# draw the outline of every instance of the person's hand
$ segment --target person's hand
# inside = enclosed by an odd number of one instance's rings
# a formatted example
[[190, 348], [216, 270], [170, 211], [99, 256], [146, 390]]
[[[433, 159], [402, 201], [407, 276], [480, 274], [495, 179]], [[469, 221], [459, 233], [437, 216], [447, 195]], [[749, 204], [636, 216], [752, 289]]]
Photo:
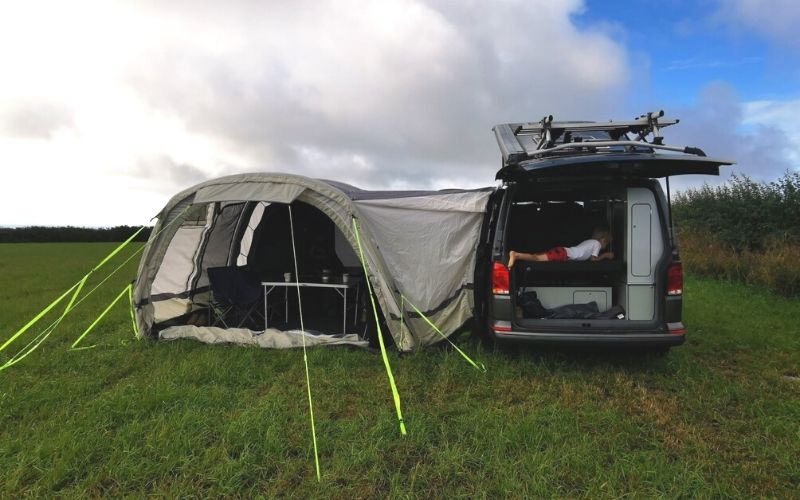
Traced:
[[605, 259], [611, 260], [615, 257], [614, 256], [613, 252], [606, 252], [596, 257], [592, 256], [591, 260], [596, 261], [606, 260]]

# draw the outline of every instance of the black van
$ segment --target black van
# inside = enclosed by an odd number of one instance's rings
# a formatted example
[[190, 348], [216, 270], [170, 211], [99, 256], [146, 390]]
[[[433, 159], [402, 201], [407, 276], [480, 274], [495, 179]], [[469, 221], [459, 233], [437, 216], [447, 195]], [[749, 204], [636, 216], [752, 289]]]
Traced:
[[[665, 146], [659, 129], [679, 121], [663, 119], [663, 110], [625, 122], [554, 122], [551, 115], [536, 123], [497, 124], [493, 129], [502, 154], [502, 167], [496, 177], [503, 182], [489, 202], [476, 264], [476, 320], [491, 340], [583, 344], [623, 344], [665, 348], [683, 343], [686, 332], [682, 319], [683, 272], [672, 227], [670, 202], [657, 179], [664, 178], [669, 192], [669, 177], [684, 174], [719, 174], [719, 167], [733, 162], [709, 158], [698, 148]], [[509, 252], [539, 253], [555, 247], [570, 247], [590, 238], [596, 227], [611, 233], [610, 260], [519, 261], [509, 270]]]

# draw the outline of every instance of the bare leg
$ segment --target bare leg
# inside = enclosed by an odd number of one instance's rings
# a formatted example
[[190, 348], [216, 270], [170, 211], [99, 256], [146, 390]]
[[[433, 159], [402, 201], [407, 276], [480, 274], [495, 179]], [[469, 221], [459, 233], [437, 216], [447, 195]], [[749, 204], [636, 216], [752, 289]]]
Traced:
[[530, 253], [525, 253], [510, 251], [509, 254], [509, 261], [508, 268], [511, 269], [517, 260], [527, 261], [531, 262], [546, 261], [548, 260], [547, 255], [543, 253], [534, 254]]

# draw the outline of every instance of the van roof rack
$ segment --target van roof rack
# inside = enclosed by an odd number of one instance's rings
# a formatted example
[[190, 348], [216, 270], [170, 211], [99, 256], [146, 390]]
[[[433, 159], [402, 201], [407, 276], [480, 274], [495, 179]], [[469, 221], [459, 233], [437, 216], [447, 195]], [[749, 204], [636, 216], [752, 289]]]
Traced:
[[[561, 153], [577, 154], [594, 153], [600, 148], [621, 148], [626, 152], [653, 152], [657, 149], [701, 156], [707, 156], [701, 149], [694, 147], [677, 147], [664, 145], [660, 129], [680, 122], [678, 119], [663, 119], [664, 111], [660, 110], [641, 115], [630, 121], [611, 121], [605, 122], [573, 121], [555, 122], [552, 115], [548, 115], [538, 122], [498, 124], [492, 127], [503, 157], [504, 167], [525, 161]], [[652, 141], [647, 141], [648, 135], [652, 135]]]

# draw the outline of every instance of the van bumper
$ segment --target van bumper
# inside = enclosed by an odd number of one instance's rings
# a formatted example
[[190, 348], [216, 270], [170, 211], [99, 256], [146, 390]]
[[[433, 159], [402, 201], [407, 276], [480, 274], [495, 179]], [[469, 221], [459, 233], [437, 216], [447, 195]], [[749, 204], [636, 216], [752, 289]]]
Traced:
[[582, 345], [613, 345], [663, 347], [682, 345], [685, 340], [685, 333], [660, 333], [637, 332], [613, 333], [564, 333], [517, 331], [499, 331], [492, 329], [492, 334], [497, 341], [519, 342], [547, 344]]

